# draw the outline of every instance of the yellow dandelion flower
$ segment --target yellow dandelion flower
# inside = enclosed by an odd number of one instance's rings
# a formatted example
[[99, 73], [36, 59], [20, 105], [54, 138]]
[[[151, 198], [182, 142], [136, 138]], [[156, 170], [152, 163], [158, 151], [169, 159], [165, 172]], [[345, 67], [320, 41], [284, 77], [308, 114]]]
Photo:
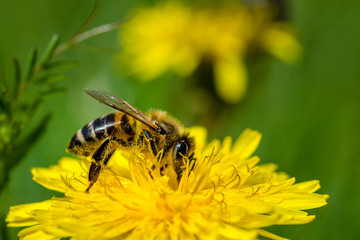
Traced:
[[58, 165], [47, 168], [36, 168], [32, 170], [33, 179], [40, 184], [49, 189], [64, 193], [64, 197], [54, 197], [43, 202], [12, 206], [6, 220], [9, 227], [29, 227], [20, 231], [18, 235], [22, 239], [58, 239], [66, 237], [73, 239], [214, 239], [255, 239], [259, 236], [275, 239], [284, 239], [261, 228], [277, 224], [304, 224], [313, 220], [315, 216], [310, 216], [302, 210], [315, 208], [325, 205], [328, 196], [314, 193], [320, 187], [318, 181], [295, 183], [295, 179], [283, 173], [276, 172], [276, 166], [272, 164], [257, 165], [259, 158], [252, 155], [258, 146], [261, 136], [258, 132], [247, 129], [233, 144], [231, 138], [227, 137], [222, 143], [217, 139], [206, 145], [206, 131], [203, 127], [190, 128], [191, 135], [195, 137], [197, 142], [196, 153], [196, 162], [194, 166], [187, 165], [179, 184], [176, 180], [176, 176], [161, 175], [153, 159], [145, 159], [136, 153], [128, 155], [119, 151], [115, 153], [89, 194], [83, 192], [88, 186], [86, 173], [90, 162], [65, 157], [60, 160]]
[[120, 36], [123, 48], [120, 54], [121, 61], [131, 73], [137, 74], [143, 80], [151, 80], [169, 71], [184, 77], [191, 75], [199, 66], [203, 62], [209, 62], [213, 67], [215, 86], [218, 95], [226, 102], [235, 103], [242, 99], [246, 92], [247, 86], [247, 72], [245, 67], [244, 60], [249, 51], [257, 48], [261, 48], [277, 57], [284, 62], [294, 62], [299, 56], [301, 48], [296, 39], [280, 24], [273, 21], [270, 16], [270, 9], [249, 9], [240, 3], [236, 2], [225, 4], [221, 4], [215, 7], [199, 8], [188, 6], [176, 1], [170, 1], [158, 6], [139, 9], [132, 20], [128, 22], [120, 32]]

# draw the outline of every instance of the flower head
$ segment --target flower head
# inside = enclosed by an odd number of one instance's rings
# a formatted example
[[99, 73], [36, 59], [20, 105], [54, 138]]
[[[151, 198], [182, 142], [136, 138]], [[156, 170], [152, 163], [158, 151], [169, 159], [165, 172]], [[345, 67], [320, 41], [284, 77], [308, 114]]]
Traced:
[[313, 220], [315, 216], [310, 216], [302, 210], [325, 206], [328, 196], [314, 193], [320, 187], [318, 181], [310, 181], [295, 184], [295, 180], [284, 173], [275, 172], [277, 166], [270, 164], [257, 166], [259, 158], [251, 155], [256, 149], [261, 137], [257, 131], [247, 130], [233, 143], [229, 137], [222, 142], [215, 140], [206, 145], [206, 130], [198, 127], [190, 130], [197, 142], [196, 155], [196, 162], [194, 166], [187, 164], [179, 184], [174, 176], [161, 174], [154, 159], [144, 159], [138, 153], [128, 154], [119, 151], [114, 154], [99, 179], [88, 194], [84, 192], [88, 184], [86, 174], [90, 162], [67, 158], [62, 158], [58, 165], [47, 168], [36, 168], [31, 171], [35, 181], [49, 189], [64, 193], [64, 197], [54, 197], [43, 202], [12, 206], [6, 220], [9, 227], [29, 226], [18, 233], [21, 239], [59, 239], [63, 237], [71, 237], [71, 239], [255, 239], [260, 235], [272, 239], [284, 239], [260, 228], [276, 224], [304, 224]]
[[247, 86], [247, 73], [244, 62], [246, 55], [255, 49], [261, 48], [286, 62], [293, 62], [299, 57], [300, 46], [293, 36], [286, 30], [284, 25], [272, 20], [270, 9], [261, 7], [251, 9], [238, 2], [226, 3], [200, 8], [193, 6], [188, 6], [176, 1], [171, 1], [154, 7], [139, 9], [134, 18], [121, 29], [121, 37], [123, 48], [120, 54], [122, 61], [132, 73], [137, 74], [142, 80], [151, 80], [169, 71], [177, 74], [182, 77], [191, 75], [204, 62], [212, 66], [215, 88], [219, 96], [226, 102], [233, 103], [238, 101], [244, 96]]

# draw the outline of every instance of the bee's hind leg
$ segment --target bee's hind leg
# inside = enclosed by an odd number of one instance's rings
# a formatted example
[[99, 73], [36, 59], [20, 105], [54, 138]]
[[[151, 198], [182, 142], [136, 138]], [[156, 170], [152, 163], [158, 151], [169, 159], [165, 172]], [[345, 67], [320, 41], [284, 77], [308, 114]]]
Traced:
[[88, 179], [89, 181], [89, 185], [85, 191], [85, 193], [89, 193], [89, 191], [90, 189], [97, 180], [101, 169], [101, 167], [98, 163], [94, 162], [92, 162], [89, 171]]
[[113, 146], [112, 148], [110, 142], [112, 141], [116, 141], [116, 139], [112, 137], [106, 139], [95, 152], [92, 157], [93, 161], [89, 169], [89, 176], [88, 174], [89, 185], [85, 192], [88, 193], [90, 189], [96, 181], [97, 181], [102, 167], [106, 165], [108, 161], [111, 157], [114, 152]]

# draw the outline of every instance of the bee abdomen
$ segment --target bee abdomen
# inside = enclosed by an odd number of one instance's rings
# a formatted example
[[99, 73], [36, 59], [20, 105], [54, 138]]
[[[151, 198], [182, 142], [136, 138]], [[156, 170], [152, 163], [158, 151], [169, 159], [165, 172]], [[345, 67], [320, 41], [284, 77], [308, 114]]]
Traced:
[[93, 130], [95, 138], [99, 140], [103, 140], [103, 139], [113, 135], [116, 129], [116, 125], [120, 124], [119, 123], [116, 119], [115, 113], [112, 113], [100, 118], [96, 119], [87, 125], [92, 125]]
[[130, 123], [130, 119], [124, 114], [112, 113], [97, 119], [89, 123], [82, 128], [78, 130], [71, 140], [68, 146], [67, 151], [73, 153], [84, 156], [88, 156], [92, 154], [99, 146], [104, 140], [110, 137], [114, 137], [114, 136], [119, 138], [119, 144], [123, 146], [127, 146], [131, 145], [134, 138], [136, 122]]
[[89, 123], [82, 128], [77, 131], [70, 141], [67, 150], [69, 152], [85, 156], [89, 156], [100, 143], [106, 138], [112, 135], [116, 129], [116, 125], [120, 123], [116, 121], [115, 113], [112, 113], [97, 119]]

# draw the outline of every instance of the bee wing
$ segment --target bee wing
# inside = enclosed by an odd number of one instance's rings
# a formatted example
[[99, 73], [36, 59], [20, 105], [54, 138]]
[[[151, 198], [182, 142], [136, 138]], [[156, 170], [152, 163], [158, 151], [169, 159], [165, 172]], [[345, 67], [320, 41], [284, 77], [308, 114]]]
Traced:
[[122, 99], [116, 96], [104, 91], [95, 89], [83, 89], [84, 93], [85, 92], [92, 97], [101, 102], [109, 106], [130, 116], [148, 126], [154, 129], [159, 129], [159, 128], [146, 114], [139, 110], [134, 107]]

